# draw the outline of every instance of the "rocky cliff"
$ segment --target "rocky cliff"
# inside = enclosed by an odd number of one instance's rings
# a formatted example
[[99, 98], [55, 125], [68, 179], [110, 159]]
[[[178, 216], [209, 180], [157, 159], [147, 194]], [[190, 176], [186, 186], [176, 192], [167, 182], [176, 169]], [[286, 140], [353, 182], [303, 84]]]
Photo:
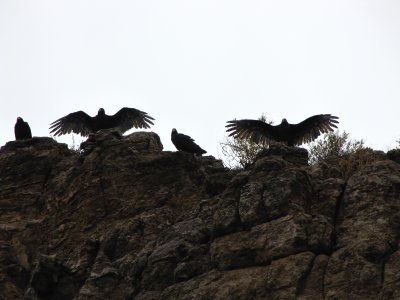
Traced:
[[35, 138], [25, 141], [9, 142], [0, 149], [0, 299], [262, 299], [400, 299], [400, 169], [398, 153], [384, 154], [345, 180], [336, 164], [324, 164], [311, 168], [307, 163], [307, 150], [300, 148], [272, 147], [261, 155], [254, 165], [241, 172], [226, 170], [220, 161], [210, 157], [199, 157], [177, 152], [165, 152], [157, 135], [150, 133], [136, 133], [125, 137], [109, 132], [100, 132], [95, 139], [84, 143], [82, 152], [73, 151], [49, 138]]

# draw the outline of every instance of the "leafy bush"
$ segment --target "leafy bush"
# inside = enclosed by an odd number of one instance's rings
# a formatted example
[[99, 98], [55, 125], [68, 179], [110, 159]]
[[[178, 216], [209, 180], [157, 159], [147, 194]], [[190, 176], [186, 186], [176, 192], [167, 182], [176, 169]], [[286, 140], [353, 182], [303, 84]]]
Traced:
[[380, 154], [379, 151], [375, 151], [370, 148], [360, 148], [349, 154], [344, 155], [342, 160], [339, 163], [339, 167], [342, 173], [343, 178], [346, 180], [350, 178], [354, 173], [358, 171], [364, 167], [369, 165], [375, 161], [380, 160], [384, 153]]
[[323, 138], [311, 143], [309, 147], [309, 162], [312, 166], [322, 161], [332, 158], [342, 157], [356, 152], [361, 149], [364, 149], [364, 141], [362, 140], [359, 141], [355, 140], [349, 140], [349, 134], [346, 132], [341, 133], [339, 131], [331, 132], [324, 135]]
[[384, 154], [378, 151], [375, 151], [370, 148], [364, 147], [364, 140], [351, 140], [348, 133], [344, 131], [343, 133], [337, 131], [335, 132], [327, 133], [323, 138], [311, 144], [309, 148], [309, 163], [314, 166], [320, 163], [327, 162], [336, 165], [339, 169], [344, 180], [348, 179], [356, 172], [375, 161], [380, 160]]

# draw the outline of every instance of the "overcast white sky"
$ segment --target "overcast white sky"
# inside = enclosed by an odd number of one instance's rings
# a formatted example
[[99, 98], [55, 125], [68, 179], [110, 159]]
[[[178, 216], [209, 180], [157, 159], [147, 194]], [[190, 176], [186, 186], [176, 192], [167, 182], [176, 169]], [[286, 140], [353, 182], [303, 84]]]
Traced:
[[[74, 0], [63, 1], [49, 0], [0, 0], [0, 146], [14, 139], [13, 128], [18, 115], [29, 122], [34, 136], [49, 136], [49, 123], [71, 112], [82, 110], [94, 116], [100, 106], [106, 109], [106, 113], [113, 114], [122, 107], [132, 107], [145, 111], [156, 119], [152, 130], [159, 134], [166, 150], [175, 150], [170, 140], [170, 133], [172, 128], [191, 136], [210, 154], [218, 157], [219, 143], [224, 138], [226, 120], [247, 118], [256, 119], [264, 112], [268, 119], [278, 123], [285, 117], [292, 123], [297, 123], [314, 114], [327, 113], [339, 116], [339, 128], [350, 133], [352, 138], [365, 140], [367, 146], [385, 151], [396, 146], [400, 135], [400, 0], [273, 1], [197, 0], [96, 1]], [[72, 144], [70, 135], [56, 140]], [[83, 141], [79, 136], [75, 136], [75, 142]]]

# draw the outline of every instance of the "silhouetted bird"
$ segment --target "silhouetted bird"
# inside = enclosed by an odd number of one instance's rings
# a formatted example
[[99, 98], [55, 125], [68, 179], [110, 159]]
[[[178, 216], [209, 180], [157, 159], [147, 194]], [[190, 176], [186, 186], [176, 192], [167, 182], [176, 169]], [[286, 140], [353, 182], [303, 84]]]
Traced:
[[283, 142], [290, 146], [301, 145], [301, 144], [310, 142], [317, 138], [322, 133], [333, 131], [336, 127], [338, 117], [327, 114], [321, 114], [312, 116], [297, 124], [289, 124], [286, 119], [282, 120], [281, 124], [275, 126], [259, 120], [251, 120], [247, 119], [227, 121], [228, 125], [226, 125], [229, 136], [233, 136], [234, 138], [249, 139], [258, 144], [267, 144], [273, 141]]
[[201, 155], [207, 152], [200, 147], [194, 141], [190, 136], [180, 133], [179, 134], [175, 128], [173, 128], [171, 134], [171, 140], [177, 149], [178, 150], [190, 153], [193, 153], [197, 155]]
[[21, 117], [18, 117], [16, 123], [14, 127], [15, 139], [17, 140], [21, 140], [28, 139], [32, 138], [32, 135], [30, 127], [28, 123], [24, 121]]
[[57, 136], [73, 132], [87, 137], [90, 133], [94, 133], [102, 129], [117, 128], [121, 133], [121, 134], [133, 127], [138, 128], [150, 128], [150, 123], [152, 126], [154, 118], [150, 117], [147, 113], [133, 108], [124, 107], [115, 114], [113, 115], [106, 115], [104, 109], [100, 108], [96, 116], [92, 117], [82, 111], [71, 113], [57, 120], [50, 124], [50, 133]]

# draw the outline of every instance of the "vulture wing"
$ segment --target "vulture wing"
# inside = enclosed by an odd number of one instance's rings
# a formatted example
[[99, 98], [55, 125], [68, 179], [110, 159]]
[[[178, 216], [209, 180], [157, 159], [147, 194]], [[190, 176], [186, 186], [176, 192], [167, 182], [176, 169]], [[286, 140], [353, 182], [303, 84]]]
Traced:
[[125, 107], [120, 109], [117, 113], [111, 116], [114, 127], [118, 127], [122, 134], [133, 127], [138, 128], [150, 128], [150, 124], [153, 125], [155, 124], [151, 120], [155, 120], [145, 112], [138, 110], [134, 108], [129, 108]]
[[29, 122], [24, 121], [23, 123], [24, 127], [24, 134], [25, 138], [32, 138], [31, 128], [30, 127], [28, 123]]
[[280, 140], [278, 126], [274, 126], [262, 121], [258, 120], [242, 119], [244, 120], [236, 120], [228, 121], [226, 126], [229, 136], [233, 136], [235, 138], [246, 139], [250, 139], [254, 142], [258, 144], [268, 144], [272, 140]]
[[50, 124], [50, 130], [51, 128], [50, 134], [54, 134], [55, 136], [59, 136], [65, 134], [71, 133], [71, 131], [74, 133], [79, 134], [83, 136], [88, 136], [93, 130], [93, 118], [89, 116], [89, 115], [82, 111], [76, 111], [78, 112], [71, 113], [57, 120]]
[[326, 133], [332, 131], [337, 128], [338, 120], [337, 122], [338, 117], [327, 114], [322, 114], [318, 115], [315, 115], [297, 124], [290, 125], [290, 136], [289, 140], [295, 145], [299, 145], [310, 142], [314, 140], [322, 133]]

